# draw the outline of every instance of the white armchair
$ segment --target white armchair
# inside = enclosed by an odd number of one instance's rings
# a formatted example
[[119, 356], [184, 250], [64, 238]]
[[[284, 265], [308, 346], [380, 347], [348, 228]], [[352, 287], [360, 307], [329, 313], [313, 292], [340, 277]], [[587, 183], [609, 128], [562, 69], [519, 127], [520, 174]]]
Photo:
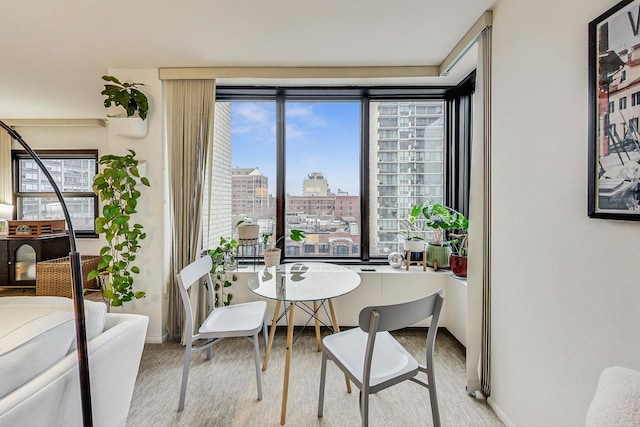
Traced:
[[[43, 427], [82, 425], [82, 420], [78, 365], [74, 342], [75, 334], [73, 327], [72, 300], [58, 297], [0, 297], [0, 329], [5, 325], [5, 331], [0, 330], [0, 368], [6, 372], [12, 372], [13, 384], [0, 389], [0, 427], [18, 426]], [[144, 344], [149, 317], [139, 315], [106, 313], [106, 306], [101, 303], [85, 301], [93, 418], [94, 426], [125, 426]], [[56, 341], [68, 344], [68, 349], [60, 356], [50, 350], [51, 344], [50, 334], [56, 334]], [[51, 321], [39, 322], [48, 325], [39, 334], [33, 327], [37, 318], [53, 316], [55, 325]], [[23, 356], [17, 357], [15, 352], [26, 351], [39, 356], [34, 363], [27, 363]], [[33, 313], [33, 320], [13, 321], [14, 325], [6, 327], [12, 322], [7, 317], [29, 319], [27, 313]], [[31, 368], [34, 364], [40, 366], [36, 371], [44, 366], [44, 370], [35, 373]], [[50, 356], [53, 360], [46, 361], [46, 356]]]
[[586, 427], [607, 427], [611, 426], [622, 427], [635, 427], [640, 426], [640, 372], [619, 366], [605, 368], [601, 373], [595, 395], [587, 411]]

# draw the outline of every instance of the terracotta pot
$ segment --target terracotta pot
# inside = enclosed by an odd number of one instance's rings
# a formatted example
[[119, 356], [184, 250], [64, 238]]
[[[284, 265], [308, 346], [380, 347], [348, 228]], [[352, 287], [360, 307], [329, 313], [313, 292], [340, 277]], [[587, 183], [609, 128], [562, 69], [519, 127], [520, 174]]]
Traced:
[[464, 256], [452, 254], [450, 258], [450, 265], [452, 273], [458, 276], [463, 277], [467, 277], [467, 256]]

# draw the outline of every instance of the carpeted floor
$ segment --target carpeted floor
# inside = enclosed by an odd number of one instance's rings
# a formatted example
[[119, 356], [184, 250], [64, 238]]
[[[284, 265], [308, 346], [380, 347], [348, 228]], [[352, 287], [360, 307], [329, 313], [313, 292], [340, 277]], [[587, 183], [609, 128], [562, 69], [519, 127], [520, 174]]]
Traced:
[[[252, 343], [245, 339], [227, 339], [214, 347], [214, 357], [209, 361], [205, 360], [205, 352], [196, 353], [192, 358], [184, 412], [178, 414], [177, 409], [185, 349], [178, 344], [172, 343], [145, 345], [127, 424], [128, 427], [175, 426], [279, 426], [284, 368], [285, 342], [285, 330], [278, 329], [267, 369], [263, 373], [264, 400], [258, 401], [257, 396]], [[317, 418], [317, 406], [321, 355], [316, 350], [313, 328], [302, 332], [293, 346], [286, 425], [294, 427], [311, 426], [359, 426], [358, 388], [353, 387], [353, 393], [347, 394], [343, 375], [336, 366], [328, 362], [324, 417]], [[504, 426], [484, 400], [472, 398], [465, 391], [465, 349], [446, 329], [440, 329], [436, 341], [436, 356], [435, 369], [442, 426]], [[412, 382], [407, 381], [370, 396], [370, 426], [432, 426], [428, 390]], [[393, 333], [400, 342], [411, 351], [420, 363], [424, 363], [426, 329], [414, 328]]]

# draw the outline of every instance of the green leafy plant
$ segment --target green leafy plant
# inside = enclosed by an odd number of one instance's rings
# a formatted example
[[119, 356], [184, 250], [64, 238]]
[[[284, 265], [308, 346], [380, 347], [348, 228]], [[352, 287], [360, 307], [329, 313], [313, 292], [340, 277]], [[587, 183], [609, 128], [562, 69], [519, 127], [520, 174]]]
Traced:
[[150, 186], [148, 179], [139, 175], [138, 167], [139, 161], [135, 158], [136, 154], [133, 150], [129, 150], [129, 154], [123, 156], [113, 155], [104, 155], [97, 162], [105, 168], [93, 178], [93, 190], [103, 203], [102, 214], [96, 220], [96, 230], [98, 234], [104, 234], [107, 244], [99, 250], [101, 258], [97, 268], [89, 273], [87, 279], [90, 280], [102, 273], [107, 279], [107, 284], [103, 290], [103, 297], [108, 300], [112, 306], [120, 306], [125, 302], [145, 297], [145, 293], [140, 291], [135, 292], [133, 288], [134, 282], [134, 275], [140, 272], [139, 268], [133, 263], [140, 248], [140, 241], [146, 238], [142, 224], [132, 223], [132, 215], [137, 214], [136, 210], [141, 193], [136, 187], [140, 184]]
[[235, 228], [243, 224], [252, 224], [252, 222], [250, 218], [246, 218], [238, 220], [234, 227]]
[[209, 251], [209, 255], [212, 259], [213, 264], [211, 271], [212, 279], [214, 284], [215, 300], [215, 307], [220, 306], [221, 299], [224, 306], [230, 305], [234, 295], [225, 291], [225, 289], [231, 287], [233, 282], [237, 280], [236, 274], [228, 273], [237, 267], [237, 262], [235, 256], [239, 244], [237, 240], [230, 238], [221, 237], [219, 245], [215, 248]]
[[468, 256], [468, 234], [457, 234], [451, 233], [449, 236], [455, 238], [449, 242], [451, 246], [452, 250], [452, 254], [460, 256]]
[[467, 230], [468, 226], [468, 219], [461, 213], [444, 205], [438, 203], [434, 203], [430, 201], [422, 207], [422, 213], [426, 221], [426, 225], [434, 231], [435, 240], [433, 243], [436, 245], [441, 245], [448, 242], [443, 242], [444, 232], [450, 230]]
[[113, 104], [116, 106], [121, 106], [127, 111], [127, 117], [132, 117], [137, 113], [140, 118], [144, 120], [147, 118], [148, 110], [149, 106], [147, 96], [137, 88], [145, 85], [141, 83], [121, 83], [116, 77], [105, 75], [102, 79], [113, 84], [105, 84], [105, 89], [100, 93], [105, 96], [104, 105], [107, 108]]
[[[274, 234], [272, 232], [262, 233], [262, 240], [265, 247], [265, 251], [271, 251], [276, 250], [279, 242], [283, 240], [287, 236], [282, 236], [278, 239], [271, 245], [271, 238]], [[294, 241], [301, 242], [306, 236], [304, 230], [294, 229], [290, 230], [289, 238]]]
[[424, 205], [422, 203], [412, 206], [410, 213], [407, 219], [402, 222], [404, 228], [398, 232], [403, 235], [406, 240], [424, 240], [424, 231], [418, 225], [418, 220], [422, 212]]

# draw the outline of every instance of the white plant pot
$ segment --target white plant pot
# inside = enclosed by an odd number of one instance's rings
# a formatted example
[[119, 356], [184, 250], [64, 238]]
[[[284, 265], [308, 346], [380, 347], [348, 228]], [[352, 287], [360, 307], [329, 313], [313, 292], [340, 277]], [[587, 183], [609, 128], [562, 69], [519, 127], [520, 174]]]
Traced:
[[278, 249], [266, 250], [264, 252], [264, 257], [265, 267], [271, 267], [279, 265], [280, 261], [281, 249], [277, 248]]
[[110, 117], [108, 120], [109, 125], [117, 135], [129, 138], [142, 138], [146, 136], [147, 132], [147, 120], [143, 120], [138, 117]]
[[425, 241], [423, 240], [409, 240], [405, 239], [404, 242], [404, 249], [405, 251], [418, 252], [423, 252], [425, 249]]
[[254, 240], [258, 238], [259, 232], [259, 224], [242, 224], [237, 227], [238, 231], [239, 240]]

